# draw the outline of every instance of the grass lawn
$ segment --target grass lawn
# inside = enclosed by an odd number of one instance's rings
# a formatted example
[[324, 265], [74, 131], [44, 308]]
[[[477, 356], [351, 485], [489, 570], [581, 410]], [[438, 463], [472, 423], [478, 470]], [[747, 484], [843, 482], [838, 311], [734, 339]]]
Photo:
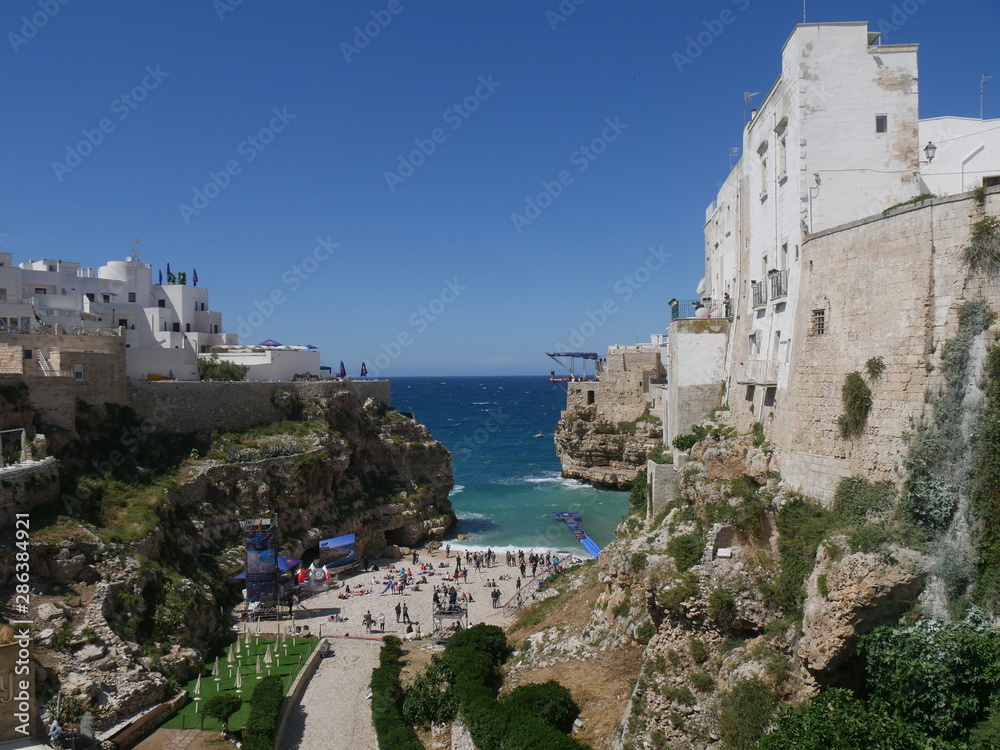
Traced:
[[[282, 647], [275, 652], [276, 639], [272, 637], [251, 638], [249, 646], [242, 641], [240, 654], [230, 666], [227, 660], [230, 644], [216, 648], [209, 653], [201, 678], [200, 701], [194, 699], [162, 726], [166, 728], [200, 728], [211, 731], [222, 731], [222, 726], [217, 720], [204, 716], [200, 708], [207, 700], [220, 692], [230, 692], [240, 695], [244, 701], [242, 707], [229, 721], [230, 731], [245, 725], [249, 710], [249, 701], [257, 680], [256, 662], [259, 656], [261, 663], [261, 676], [278, 675], [283, 676], [286, 693], [301, 668], [321, 640], [314, 638], [284, 638]], [[192, 699], [199, 697], [195, 693], [197, 678], [183, 686]], [[274, 663], [269, 669], [263, 660], [269, 645]], [[210, 674], [217, 658], [219, 665], [219, 682]], [[237, 693], [236, 682], [237, 668], [241, 679], [242, 693]]]

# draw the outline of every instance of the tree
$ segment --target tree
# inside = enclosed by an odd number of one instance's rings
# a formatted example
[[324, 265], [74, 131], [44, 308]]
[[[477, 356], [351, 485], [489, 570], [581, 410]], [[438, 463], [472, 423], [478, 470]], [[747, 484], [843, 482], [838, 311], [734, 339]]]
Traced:
[[237, 695], [229, 693], [221, 693], [214, 696], [206, 702], [204, 709], [205, 715], [218, 720], [223, 724], [225, 733], [229, 731], [228, 722], [232, 715], [236, 713], [241, 707], [242, 703], [242, 699]]
[[213, 380], [218, 381], [242, 381], [250, 367], [219, 359], [218, 354], [214, 353], [209, 358], [199, 357], [198, 362], [198, 370], [201, 381]]

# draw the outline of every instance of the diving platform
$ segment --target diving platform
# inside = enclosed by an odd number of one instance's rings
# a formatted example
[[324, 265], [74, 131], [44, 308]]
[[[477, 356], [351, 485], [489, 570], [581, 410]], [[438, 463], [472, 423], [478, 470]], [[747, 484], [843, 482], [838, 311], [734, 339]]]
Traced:
[[585, 531], [580, 524], [580, 516], [579, 512], [565, 511], [552, 513], [554, 520], [565, 522], [570, 530], [579, 541], [586, 551], [596, 558], [602, 550]]
[[[599, 378], [597, 374], [597, 363], [601, 360], [597, 352], [547, 352], [545, 353], [568, 372], [564, 375], [557, 375], [555, 370], [551, 371], [550, 380], [566, 390], [566, 386], [561, 384], [569, 382], [598, 382]], [[593, 375], [587, 375], [587, 361], [594, 361]], [[577, 375], [577, 360], [581, 360], [582, 368], [582, 373]]]

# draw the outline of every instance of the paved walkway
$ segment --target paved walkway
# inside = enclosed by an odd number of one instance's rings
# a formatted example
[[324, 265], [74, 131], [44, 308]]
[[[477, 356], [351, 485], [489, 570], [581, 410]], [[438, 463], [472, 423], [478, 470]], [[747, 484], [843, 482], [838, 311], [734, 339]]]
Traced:
[[377, 666], [381, 641], [339, 638], [332, 641], [336, 655], [322, 659], [304, 694], [289, 723], [285, 737], [285, 746], [290, 750], [378, 750], [367, 696], [372, 670]]

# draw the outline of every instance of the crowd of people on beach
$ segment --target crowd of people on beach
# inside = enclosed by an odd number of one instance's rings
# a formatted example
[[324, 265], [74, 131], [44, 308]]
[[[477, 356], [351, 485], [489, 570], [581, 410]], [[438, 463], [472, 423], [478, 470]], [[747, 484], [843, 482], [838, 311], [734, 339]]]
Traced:
[[[403, 630], [404, 639], [418, 639], [428, 634], [443, 639], [470, 624], [469, 605], [475, 601], [469, 578], [470, 571], [474, 571], [476, 580], [487, 590], [493, 609], [520, 608], [530, 595], [525, 583], [537, 579], [539, 587], [546, 574], [559, 571], [559, 556], [522, 550], [504, 552], [502, 564], [496, 551], [452, 550], [449, 544], [442, 548], [445, 559], [421, 561], [418, 551], [411, 552], [406, 559], [385, 565], [371, 565], [366, 557], [361, 566], [365, 582], [345, 585], [336, 595], [341, 601], [363, 596], [381, 596], [400, 597], [388, 612], [374, 614], [369, 608], [360, 619], [366, 635], [386, 633], [386, 620], [395, 614], [395, 630]], [[421, 592], [431, 586], [429, 594], [433, 627], [429, 632], [422, 631], [420, 623], [413, 615], [410, 604], [404, 599], [413, 592]], [[345, 622], [344, 612], [337, 611], [326, 619], [330, 622]], [[507, 602], [500, 582], [513, 581], [513, 594], [507, 587]], [[512, 570], [490, 575], [492, 571], [503, 566]]]

